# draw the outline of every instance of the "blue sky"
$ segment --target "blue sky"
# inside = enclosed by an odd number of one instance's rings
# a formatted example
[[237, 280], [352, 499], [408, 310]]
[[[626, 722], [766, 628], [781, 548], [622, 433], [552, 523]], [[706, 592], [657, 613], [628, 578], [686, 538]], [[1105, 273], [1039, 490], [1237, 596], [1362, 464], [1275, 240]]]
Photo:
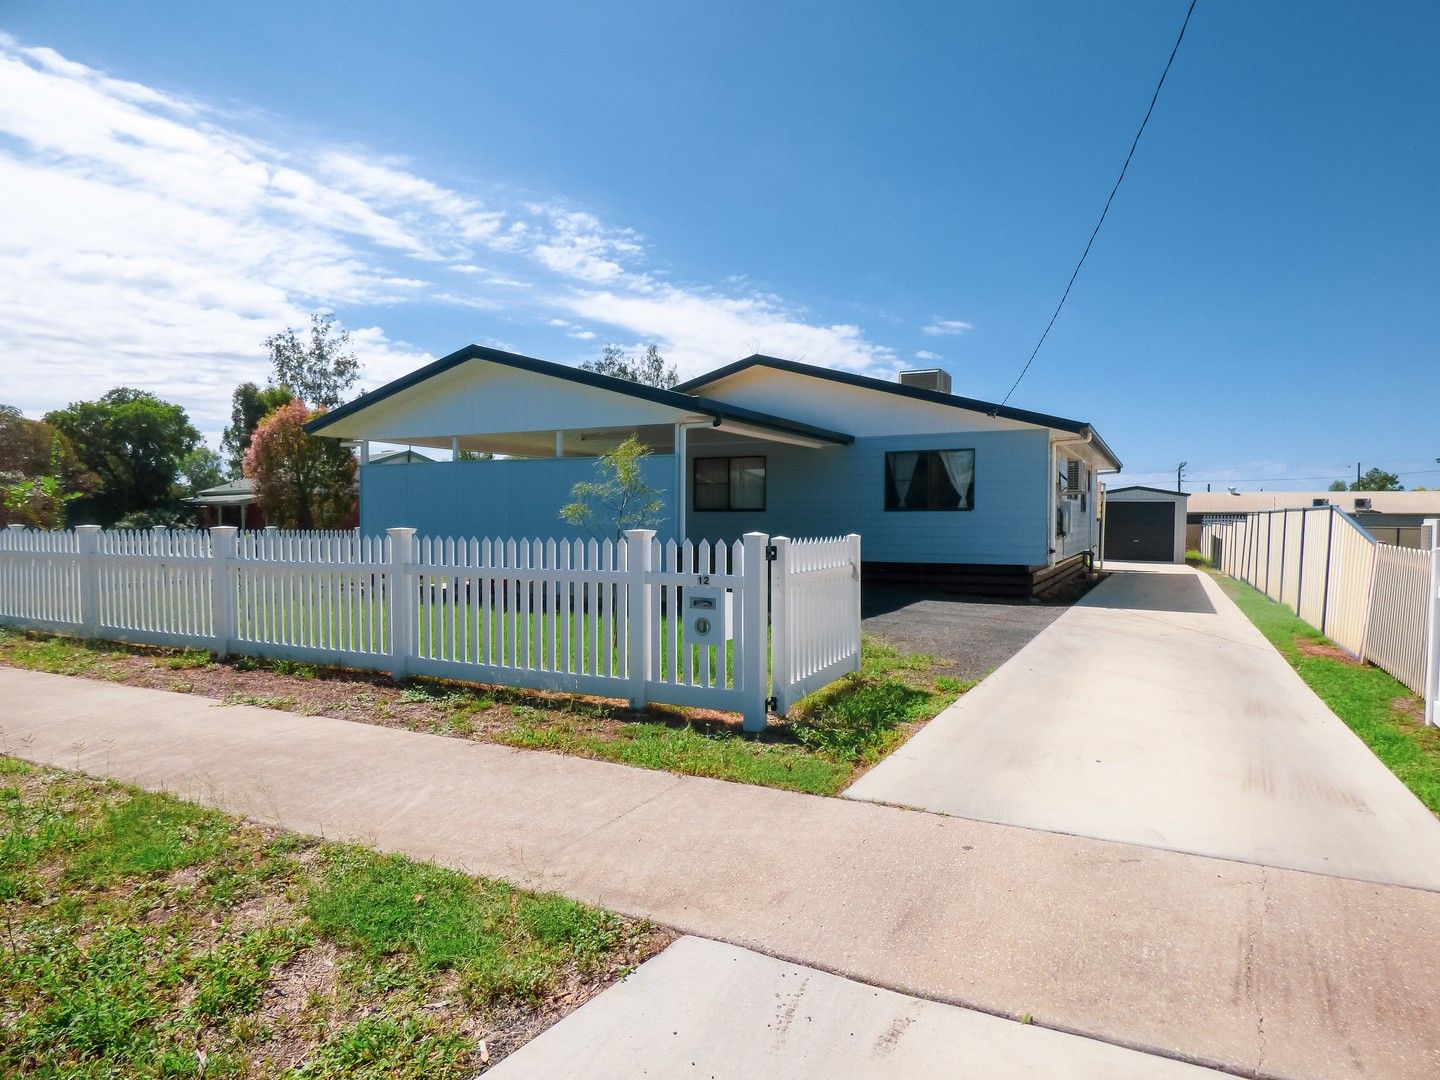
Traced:
[[[535, 4], [297, 5], [49, 4], [20, 0], [0, 17], [0, 274], [17, 285], [0, 298], [1, 397], [35, 413], [128, 381], [183, 402], [207, 432], [218, 432], [233, 383], [265, 374], [259, 339], [313, 309], [333, 310], [356, 335], [371, 386], [473, 340], [572, 363], [597, 355], [603, 344], [655, 341], [690, 374], [757, 350], [875, 374], [937, 363], [953, 372], [957, 393], [1002, 397], [1044, 326], [1119, 167], [1185, 11], [1185, 3], [853, 5], [845, 4]], [[1440, 66], [1432, 62], [1440, 11], [1423, 4], [1201, 2], [1154, 118], [1075, 292], [1013, 403], [1095, 422], [1138, 482], [1163, 480], [1184, 459], [1193, 482], [1305, 488], [1363, 462], [1402, 471], [1407, 486], [1440, 484]]]

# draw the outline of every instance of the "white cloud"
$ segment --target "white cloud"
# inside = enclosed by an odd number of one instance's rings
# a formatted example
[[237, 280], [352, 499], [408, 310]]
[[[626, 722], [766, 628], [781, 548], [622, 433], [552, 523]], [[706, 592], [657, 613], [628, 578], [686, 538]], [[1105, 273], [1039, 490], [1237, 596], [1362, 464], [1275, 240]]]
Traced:
[[973, 329], [972, 324], [961, 320], [953, 319], [943, 319], [937, 317], [921, 329], [924, 334], [935, 336], [946, 336], [963, 334]]
[[[266, 374], [260, 341], [281, 326], [302, 324], [309, 310], [333, 310], [350, 329], [366, 369], [364, 384], [372, 388], [432, 358], [354, 314], [354, 309], [423, 303], [494, 315], [443, 350], [471, 339], [491, 340], [503, 314], [507, 336], [522, 336], [515, 327], [554, 327], [576, 341], [593, 341], [599, 324], [654, 343], [687, 375], [756, 351], [884, 375], [900, 365], [895, 353], [850, 324], [827, 324], [734, 276], [722, 290], [673, 284], [646, 271], [643, 237], [576, 208], [524, 198], [466, 194], [427, 180], [405, 162], [351, 146], [280, 145], [242, 129], [241, 121], [203, 104], [116, 78], [0, 33], [0, 193], [10, 211], [0, 242], [0, 354], [5, 357], [0, 399], [35, 413], [124, 383], [148, 388], [185, 404], [201, 428], [214, 434], [228, 419], [228, 395], [236, 382]], [[945, 334], [969, 328], [956, 320], [936, 320]]]
[[943, 359], [940, 354], [926, 350], [920, 350], [915, 353], [916, 359], [929, 362], [939, 361]]

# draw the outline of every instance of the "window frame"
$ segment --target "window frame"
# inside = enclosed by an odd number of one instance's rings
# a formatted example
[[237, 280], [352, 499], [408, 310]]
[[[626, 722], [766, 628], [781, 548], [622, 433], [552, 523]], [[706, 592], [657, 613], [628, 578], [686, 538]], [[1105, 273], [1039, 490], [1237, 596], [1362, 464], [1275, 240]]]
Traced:
[[[885, 450], [882, 465], [882, 498], [884, 512], [917, 513], [937, 512], [942, 513], [973, 511], [977, 500], [975, 496], [978, 455], [974, 447], [938, 447], [930, 448]], [[936, 455], [947, 453], [968, 453], [970, 457], [971, 476], [969, 505], [946, 507], [933, 506], [915, 507], [903, 505], [890, 506], [889, 494], [893, 473], [890, 462], [893, 455], [903, 453], [931, 454]]]
[[[691, 513], [764, 513], [768, 505], [768, 456], [763, 454], [731, 454], [727, 455], [710, 455], [691, 458], [689, 503]], [[722, 461], [726, 463], [726, 505], [722, 507], [701, 507], [696, 504], [697, 476], [701, 462]], [[734, 502], [733, 469], [731, 463], [738, 460], [758, 460], [761, 464], [761, 497], [759, 507], [735, 507]]]

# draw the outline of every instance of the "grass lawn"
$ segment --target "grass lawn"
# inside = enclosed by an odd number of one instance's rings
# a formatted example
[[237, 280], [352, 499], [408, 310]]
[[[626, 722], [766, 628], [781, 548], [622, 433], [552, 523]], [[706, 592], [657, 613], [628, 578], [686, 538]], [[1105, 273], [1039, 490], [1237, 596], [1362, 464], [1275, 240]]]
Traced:
[[1357, 662], [1285, 608], [1247, 584], [1217, 573], [1216, 581], [1326, 704], [1367, 744], [1379, 759], [1433, 812], [1440, 814], [1440, 729], [1425, 726], [1423, 701], [1405, 686], [1380, 668]]
[[476, 1075], [668, 943], [672, 934], [552, 895], [534, 895], [425, 864], [264, 828], [174, 799], [0, 756], [0, 1075], [40, 1077], [467, 1077]]
[[381, 674], [237, 657], [220, 662], [207, 652], [151, 648], [0, 629], [0, 664], [208, 696], [222, 701], [303, 712], [531, 749], [549, 750], [679, 773], [833, 795], [971, 686], [944, 675], [944, 666], [931, 657], [908, 655], [868, 637], [863, 644], [861, 670], [798, 704], [785, 723], [774, 723], [759, 737], [743, 734], [737, 716], [657, 705], [637, 713], [616, 700], [415, 678], [398, 687]]

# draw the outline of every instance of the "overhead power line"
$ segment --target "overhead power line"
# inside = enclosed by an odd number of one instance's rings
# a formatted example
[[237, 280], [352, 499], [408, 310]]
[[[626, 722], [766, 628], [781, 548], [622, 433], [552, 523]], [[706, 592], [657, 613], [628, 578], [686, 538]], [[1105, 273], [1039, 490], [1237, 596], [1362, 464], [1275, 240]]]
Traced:
[[1191, 0], [1173, 47], [1162, 72], [1145, 114], [1132, 142], [1119, 174], [1105, 202], [1098, 220], [1070, 277], [1057, 305], [1026, 363], [1001, 402], [1002, 407], [1007, 403], [1029, 370], [1055, 323], [1102, 226], [1156, 105], [1160, 93], [1175, 59], [1198, 0]]

